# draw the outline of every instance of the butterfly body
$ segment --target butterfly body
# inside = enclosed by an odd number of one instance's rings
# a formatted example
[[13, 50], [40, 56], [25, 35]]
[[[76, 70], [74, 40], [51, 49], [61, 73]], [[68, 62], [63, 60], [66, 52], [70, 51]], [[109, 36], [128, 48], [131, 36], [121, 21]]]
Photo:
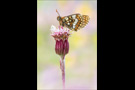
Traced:
[[71, 30], [76, 31], [84, 27], [88, 24], [89, 20], [90, 19], [88, 15], [82, 15], [78, 13], [76, 14], [74, 14], [62, 17], [58, 16], [57, 19], [59, 22], [59, 23], [61, 26], [69, 28]]

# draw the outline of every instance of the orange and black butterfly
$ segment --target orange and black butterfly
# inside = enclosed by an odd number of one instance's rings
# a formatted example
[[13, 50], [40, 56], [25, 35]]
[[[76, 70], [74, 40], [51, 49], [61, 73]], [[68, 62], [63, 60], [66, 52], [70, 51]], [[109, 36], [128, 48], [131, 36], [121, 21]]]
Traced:
[[77, 31], [80, 29], [85, 27], [88, 23], [90, 19], [88, 15], [83, 15], [79, 14], [79, 13], [66, 16], [62, 17], [60, 15], [56, 9], [56, 13], [57, 12], [59, 16], [58, 15], [57, 19], [59, 22], [59, 23], [61, 26], [69, 28], [70, 30]]

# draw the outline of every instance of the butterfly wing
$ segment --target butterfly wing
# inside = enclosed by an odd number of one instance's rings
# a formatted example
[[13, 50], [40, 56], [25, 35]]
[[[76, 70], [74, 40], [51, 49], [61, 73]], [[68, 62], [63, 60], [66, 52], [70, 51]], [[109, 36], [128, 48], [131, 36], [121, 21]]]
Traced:
[[82, 15], [82, 21], [81, 28], [83, 28], [88, 24], [89, 20], [90, 19], [88, 15]]
[[[79, 14], [74, 14], [66, 16], [63, 18], [64, 26], [70, 29], [71, 30], [75, 30], [75, 25], [76, 25], [78, 21], [77, 16], [82, 16]], [[77, 28], [76, 27], [76, 29], [77, 29]]]
[[76, 31], [80, 29], [81, 28], [85, 27], [86, 25], [87, 23], [88, 25], [89, 20], [89, 16], [87, 15], [82, 15], [78, 13], [76, 14], [74, 14], [63, 17], [62, 18], [63, 21], [62, 21], [65, 27], [69, 28], [71, 30]]

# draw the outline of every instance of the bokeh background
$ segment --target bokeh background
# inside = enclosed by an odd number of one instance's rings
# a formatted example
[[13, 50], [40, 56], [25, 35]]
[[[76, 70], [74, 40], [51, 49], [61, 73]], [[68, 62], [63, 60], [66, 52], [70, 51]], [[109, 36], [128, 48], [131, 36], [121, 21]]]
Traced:
[[62, 79], [59, 60], [60, 58], [59, 56], [55, 54], [55, 42], [54, 38], [50, 36], [51, 32], [50, 29], [51, 25], [58, 27], [59, 23], [56, 18], [57, 18], [58, 14], [56, 13], [56, 9], [58, 10], [61, 16], [66, 16], [72, 14], [78, 13], [91, 16], [90, 17], [90, 21], [88, 25], [84, 28], [78, 31], [79, 32], [74, 32], [69, 39], [69, 46], [70, 44], [69, 52], [66, 56], [65, 58], [66, 82], [66, 89], [77, 90], [97, 90], [97, 2], [96, 0], [92, 0], [86, 1], [85, 0], [81, 1], [67, 1], [61, 1], [63, 0], [55, 1], [56, 0], [50, 1], [42, 0], [38, 0], [37, 3], [37, 89], [40, 90], [45, 90], [49, 89], [56, 90], [61, 90], [62, 88]]

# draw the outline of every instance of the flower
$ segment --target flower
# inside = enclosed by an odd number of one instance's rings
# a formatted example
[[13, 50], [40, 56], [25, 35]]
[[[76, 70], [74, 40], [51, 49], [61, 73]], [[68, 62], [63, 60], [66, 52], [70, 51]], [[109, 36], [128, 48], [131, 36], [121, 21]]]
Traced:
[[62, 26], [59, 26], [59, 28], [57, 30], [56, 27], [52, 25], [51, 28], [52, 33], [51, 36], [53, 36], [56, 42], [55, 46], [55, 50], [56, 54], [60, 55], [61, 56], [60, 61], [60, 68], [62, 72], [62, 77], [63, 85], [63, 89], [65, 89], [65, 56], [69, 51], [69, 44], [68, 39], [70, 35], [69, 31], [71, 31], [66, 28], [65, 30]]
[[56, 27], [52, 25], [51, 28], [52, 33], [51, 36], [53, 36], [56, 42], [55, 46], [55, 50], [56, 54], [57, 54], [63, 57], [64, 56], [69, 52], [69, 45], [68, 38], [70, 35], [69, 30], [67, 29], [65, 29], [61, 26], [60, 25], [58, 29], [56, 29]]

